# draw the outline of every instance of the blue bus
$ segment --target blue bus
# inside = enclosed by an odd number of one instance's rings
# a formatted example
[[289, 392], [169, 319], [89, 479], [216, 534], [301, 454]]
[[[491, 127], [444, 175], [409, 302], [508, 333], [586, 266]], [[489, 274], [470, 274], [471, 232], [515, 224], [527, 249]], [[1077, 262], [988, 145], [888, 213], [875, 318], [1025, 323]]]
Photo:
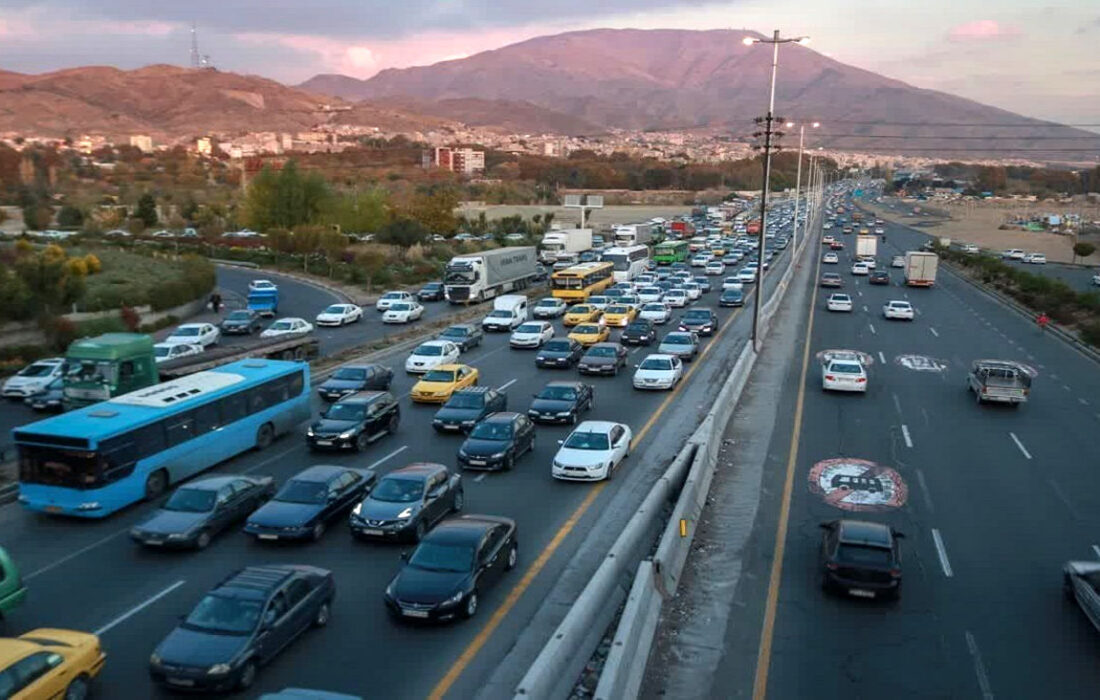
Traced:
[[98, 519], [143, 499], [156, 498], [169, 486], [250, 449], [263, 448], [310, 416], [309, 367], [305, 363], [259, 359], [245, 359], [162, 383], [12, 430], [19, 458], [19, 501], [30, 510]]

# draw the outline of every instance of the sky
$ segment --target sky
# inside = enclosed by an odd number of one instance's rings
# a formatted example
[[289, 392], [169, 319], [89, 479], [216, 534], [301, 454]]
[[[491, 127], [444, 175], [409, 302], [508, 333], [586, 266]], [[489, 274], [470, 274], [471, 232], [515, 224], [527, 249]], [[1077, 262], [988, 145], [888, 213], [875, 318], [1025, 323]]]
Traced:
[[707, 0], [452, 0], [191, 0], [182, 2], [135, 0], [0, 0], [0, 69], [34, 73], [84, 65], [111, 65], [126, 69], [156, 63], [189, 64], [192, 21], [197, 25], [200, 49], [219, 69], [266, 76], [293, 85], [319, 73], [339, 73], [364, 79], [383, 69], [451, 60], [537, 36], [599, 27], [708, 29], [743, 28], [811, 37], [810, 47], [840, 61], [927, 89], [940, 90], [1027, 115], [1072, 124], [1100, 124], [1100, 3], [1093, 1], [1047, 5], [1041, 0], [925, 0], [917, 4], [908, 0], [748, 0], [717, 3]]

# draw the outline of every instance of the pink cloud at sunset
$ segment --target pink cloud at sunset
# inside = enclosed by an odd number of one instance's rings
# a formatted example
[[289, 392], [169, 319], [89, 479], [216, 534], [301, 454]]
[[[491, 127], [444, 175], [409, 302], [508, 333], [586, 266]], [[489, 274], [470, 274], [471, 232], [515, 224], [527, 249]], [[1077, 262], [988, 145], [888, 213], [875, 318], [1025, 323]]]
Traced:
[[958, 25], [952, 28], [948, 34], [950, 40], [958, 42], [969, 41], [985, 41], [1017, 37], [1022, 34], [1020, 29], [995, 21], [997, 20], [978, 20]]

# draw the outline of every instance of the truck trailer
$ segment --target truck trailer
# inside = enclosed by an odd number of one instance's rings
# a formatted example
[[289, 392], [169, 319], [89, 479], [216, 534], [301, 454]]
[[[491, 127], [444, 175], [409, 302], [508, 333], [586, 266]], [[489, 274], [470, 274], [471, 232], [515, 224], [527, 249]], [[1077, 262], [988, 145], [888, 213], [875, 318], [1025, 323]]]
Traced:
[[878, 240], [877, 236], [859, 234], [856, 239], [856, 248], [855, 253], [858, 258], [867, 257], [874, 258], [877, 254], [877, 244]]
[[502, 294], [525, 289], [533, 283], [537, 275], [536, 249], [532, 247], [507, 247], [452, 258], [444, 270], [445, 297], [452, 304], [476, 303]]
[[545, 263], [555, 263], [562, 255], [575, 254], [592, 249], [593, 235], [592, 229], [562, 229], [549, 231], [544, 235], [540, 244], [541, 249], [540, 258]]
[[627, 247], [637, 245], [650, 245], [656, 242], [657, 232], [653, 223], [642, 223], [616, 226], [613, 233], [614, 245], [618, 247]]
[[938, 266], [938, 256], [934, 253], [922, 251], [910, 251], [905, 254], [905, 281], [908, 286], [930, 287], [934, 285]]

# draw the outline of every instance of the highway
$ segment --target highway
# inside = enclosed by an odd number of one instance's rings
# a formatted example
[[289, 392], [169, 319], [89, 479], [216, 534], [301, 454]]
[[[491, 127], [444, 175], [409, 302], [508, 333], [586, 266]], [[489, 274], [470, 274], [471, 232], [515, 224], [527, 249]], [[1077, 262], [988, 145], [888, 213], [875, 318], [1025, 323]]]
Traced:
[[[259, 546], [240, 533], [228, 533], [200, 553], [145, 552], [129, 541], [127, 529], [151, 511], [152, 504], [140, 504], [102, 522], [76, 522], [32, 515], [16, 507], [0, 508], [2, 544], [19, 564], [31, 592], [27, 603], [2, 623], [5, 636], [41, 626], [59, 626], [100, 632], [109, 657], [99, 684], [102, 697], [155, 697], [145, 666], [153, 648], [208, 589], [239, 566], [279, 561], [318, 565], [335, 571], [338, 593], [331, 623], [325, 630], [312, 631], [261, 673], [255, 693], [275, 691], [289, 685], [393, 698], [470, 697], [508, 651], [571, 556], [585, 542], [586, 530], [618, 491], [631, 486], [642, 470], [671, 460], [708, 406], [748, 334], [749, 314], [717, 307], [717, 288], [697, 303], [714, 307], [726, 330], [705, 342], [705, 355], [689, 365], [690, 375], [675, 392], [640, 393], [631, 389], [629, 371], [614, 377], [588, 379], [595, 387], [596, 409], [585, 417], [625, 422], [633, 428], [636, 441], [624, 472], [604, 484], [560, 483], [550, 478], [550, 460], [568, 427], [539, 427], [535, 452], [522, 458], [512, 473], [465, 475], [466, 511], [508, 516], [518, 520], [521, 566], [484, 595], [476, 620], [433, 628], [402, 626], [389, 618], [382, 605], [382, 591], [398, 568], [401, 547], [354, 543], [344, 526], [332, 527], [321, 543], [294, 546]], [[461, 437], [435, 435], [429, 426], [434, 407], [412, 405], [407, 397], [414, 380], [400, 371], [405, 352], [382, 360], [398, 370], [392, 391], [401, 398], [402, 422], [396, 435], [382, 438], [362, 454], [309, 454], [303, 439], [304, 425], [263, 452], [249, 453], [217, 467], [216, 473], [272, 474], [279, 483], [308, 465], [328, 463], [375, 467], [380, 473], [419, 460], [453, 465]], [[532, 352], [509, 349], [506, 334], [492, 335], [462, 359], [480, 370], [481, 384], [505, 390], [512, 410], [526, 410], [531, 396], [550, 380], [577, 376], [575, 371], [536, 370]], [[774, 260], [766, 281], [770, 289], [789, 258], [789, 250]], [[335, 330], [327, 352], [348, 341], [338, 334], [361, 332], [350, 327]], [[235, 289], [253, 273], [232, 271], [225, 288]], [[648, 350], [632, 350], [631, 363], [640, 361]], [[319, 298], [300, 313], [319, 310]], [[293, 313], [289, 300], [282, 311]]]
[[[1061, 566], [1066, 560], [1100, 558], [1100, 477], [1096, 436], [1100, 426], [1100, 373], [1098, 365], [1055, 338], [1039, 334], [1034, 324], [943, 270], [933, 290], [900, 287], [901, 270], [892, 270], [892, 286], [871, 286], [850, 276], [844, 263], [838, 266], [857, 305], [851, 314], [829, 313], [823, 306], [829, 290], [815, 290], [806, 367], [776, 398], [782, 412], [769, 445], [760, 507], [740, 561], [740, 581], [726, 605], [730, 622], [715, 645], [723, 649], [718, 667], [694, 678], [699, 697], [839, 698], [864, 697], [1093, 698], [1100, 687], [1100, 637], [1077, 606], [1062, 596]], [[824, 595], [818, 584], [819, 523], [846, 516], [888, 523], [902, 532], [903, 592], [897, 604]], [[977, 405], [963, 384], [971, 360], [998, 357], [1027, 363], [1037, 371], [1030, 402], [1019, 408]], [[876, 472], [894, 481], [866, 512], [830, 504], [846, 494], [812, 486], [812, 470], [838, 469], [836, 460], [866, 460], [889, 470]], [[824, 394], [815, 354], [831, 348], [857, 349], [873, 358], [868, 395]], [[925, 241], [922, 233], [891, 224], [879, 264]], [[706, 623], [665, 622], [658, 642], [665, 652], [684, 653], [676, 638], [696, 638]], [[915, 322], [886, 321], [879, 310], [886, 300], [909, 299], [919, 312]], [[793, 484], [785, 537], [776, 542], [785, 477]], [[651, 660], [650, 680], [678, 670]], [[659, 697], [666, 691], [659, 682], [647, 687], [645, 697]]]

